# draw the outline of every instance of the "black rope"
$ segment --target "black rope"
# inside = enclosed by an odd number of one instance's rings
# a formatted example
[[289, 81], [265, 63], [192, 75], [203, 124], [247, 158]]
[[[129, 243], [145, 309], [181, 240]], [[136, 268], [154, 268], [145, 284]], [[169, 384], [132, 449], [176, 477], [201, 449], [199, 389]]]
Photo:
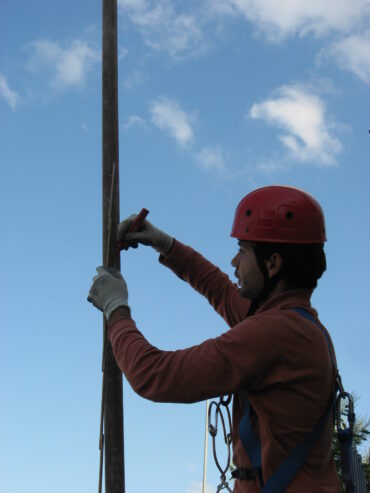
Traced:
[[[226, 472], [230, 469], [231, 459], [232, 428], [231, 417], [229, 407], [232, 397], [232, 395], [220, 397], [219, 402], [213, 401], [210, 404], [208, 412], [208, 422], [209, 420], [208, 430], [212, 438], [212, 446], [215, 463], [220, 473], [220, 479], [221, 481], [217, 488], [217, 493], [225, 489], [229, 492], [232, 493], [232, 489], [230, 487], [226, 478]], [[225, 466], [222, 467], [218, 458], [216, 447], [216, 437], [218, 432], [219, 420], [220, 421], [224, 442], [227, 448], [227, 458]]]

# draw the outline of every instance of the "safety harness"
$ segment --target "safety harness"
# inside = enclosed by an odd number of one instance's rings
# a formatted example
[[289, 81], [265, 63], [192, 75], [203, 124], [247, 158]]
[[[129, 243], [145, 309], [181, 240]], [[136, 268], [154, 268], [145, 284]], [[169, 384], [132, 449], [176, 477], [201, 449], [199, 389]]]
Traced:
[[[262, 467], [261, 444], [251, 425], [251, 407], [246, 391], [240, 394], [245, 411], [238, 428], [239, 437], [252, 464], [252, 469], [238, 468], [232, 472], [232, 477], [241, 480], [259, 479], [262, 493], [283, 493], [294, 478], [303, 465], [306, 459], [326, 425], [331, 414], [336, 410], [336, 420], [341, 452], [342, 477], [347, 493], [366, 493], [366, 484], [361, 457], [352, 444], [355, 416], [352, 397], [344, 390], [340, 376], [335, 364], [328, 336], [325, 331], [311, 314], [298, 306], [291, 309], [313, 323], [321, 330], [325, 337], [328, 347], [335, 379], [335, 387], [329, 408], [317, 423], [313, 430], [292, 450], [288, 456], [278, 467], [264, 485]], [[349, 424], [347, 428], [342, 428], [340, 417], [341, 404], [343, 400], [347, 401], [348, 412], [347, 416]]]

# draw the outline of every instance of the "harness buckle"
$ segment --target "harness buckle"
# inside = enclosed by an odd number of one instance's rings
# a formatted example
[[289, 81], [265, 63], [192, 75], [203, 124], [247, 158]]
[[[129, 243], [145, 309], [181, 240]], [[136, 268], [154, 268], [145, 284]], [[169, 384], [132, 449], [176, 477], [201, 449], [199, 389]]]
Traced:
[[252, 480], [260, 476], [259, 470], [255, 468], [238, 468], [234, 470], [233, 470], [231, 474], [234, 479], [245, 480]]

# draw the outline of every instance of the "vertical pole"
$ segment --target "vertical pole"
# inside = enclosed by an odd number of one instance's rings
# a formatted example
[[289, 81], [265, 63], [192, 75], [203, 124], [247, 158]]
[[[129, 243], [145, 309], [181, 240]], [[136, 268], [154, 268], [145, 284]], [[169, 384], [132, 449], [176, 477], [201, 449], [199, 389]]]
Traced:
[[[120, 269], [120, 254], [117, 250], [115, 238], [119, 217], [119, 164], [118, 141], [118, 77], [117, 54], [117, 0], [103, 0], [102, 78], [102, 180], [103, 232], [103, 266]], [[124, 482], [123, 414], [122, 374], [115, 361], [111, 347], [104, 336], [103, 361], [104, 379], [103, 411], [104, 417], [105, 479], [105, 493], [124, 493], [125, 489]], [[104, 335], [106, 336], [107, 327], [106, 320], [104, 320]]]
[[207, 464], [208, 442], [208, 424], [209, 400], [207, 400], [206, 403], [206, 412], [205, 427], [204, 448], [204, 453], [203, 470], [202, 491], [202, 493], [206, 493], [207, 477]]

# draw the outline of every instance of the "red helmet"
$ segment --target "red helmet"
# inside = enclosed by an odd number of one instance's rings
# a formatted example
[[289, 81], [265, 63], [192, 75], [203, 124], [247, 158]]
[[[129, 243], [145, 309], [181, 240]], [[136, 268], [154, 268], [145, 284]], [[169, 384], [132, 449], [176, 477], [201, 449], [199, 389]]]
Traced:
[[326, 241], [325, 224], [323, 211], [317, 201], [307, 193], [296, 188], [283, 186], [268, 186], [256, 190], [245, 196], [240, 202], [236, 210], [231, 233], [232, 237], [242, 240], [261, 242], [286, 243], [309, 244], [322, 243]]

